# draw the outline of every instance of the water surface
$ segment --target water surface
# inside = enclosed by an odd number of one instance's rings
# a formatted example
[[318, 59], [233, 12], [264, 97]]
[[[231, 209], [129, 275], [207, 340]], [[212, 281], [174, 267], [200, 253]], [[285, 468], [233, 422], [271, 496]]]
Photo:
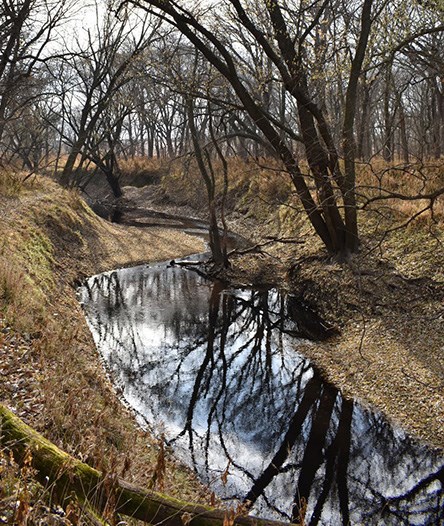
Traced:
[[315, 329], [309, 324], [319, 324], [294, 297], [281, 294], [275, 290], [227, 290], [220, 282], [211, 282], [187, 269], [162, 264], [115, 271], [90, 278], [80, 292], [89, 324], [104, 362], [127, 402], [155, 432], [163, 434], [179, 458], [193, 468], [204, 483], [226, 500], [238, 499], [246, 504], [256, 516], [295, 521], [306, 505], [306, 524], [444, 525], [443, 497], [444, 461], [441, 453], [418, 444], [401, 430], [393, 428], [381, 415], [363, 408], [356, 402], [344, 399], [336, 388], [325, 382], [310, 362], [297, 351], [301, 337], [323, 332], [322, 325]]

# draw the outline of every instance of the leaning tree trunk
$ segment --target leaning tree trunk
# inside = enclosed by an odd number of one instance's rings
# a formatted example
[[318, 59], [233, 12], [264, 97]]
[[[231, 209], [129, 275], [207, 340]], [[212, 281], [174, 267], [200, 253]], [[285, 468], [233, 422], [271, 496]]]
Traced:
[[192, 526], [223, 526], [227, 524], [246, 526], [282, 526], [286, 523], [233, 514], [220, 510], [175, 499], [160, 493], [142, 489], [110, 475], [106, 476], [64, 452], [27, 425], [0, 403], [0, 447], [12, 452], [15, 459], [19, 464], [30, 461], [38, 480], [45, 486], [51, 485], [51, 494], [58, 497], [61, 502], [69, 500], [74, 495], [79, 501], [101, 513], [109, 511], [111, 502], [115, 513], [126, 515], [153, 525], [172, 526], [181, 526], [190, 524]]
[[113, 169], [109, 169], [111, 170], [104, 170], [106, 178], [107, 181], [112, 191], [114, 197], [117, 198], [121, 197], [123, 194], [118, 176], [116, 176]]
[[62, 185], [67, 187], [71, 186], [72, 180], [72, 176], [74, 169], [75, 164], [77, 159], [81, 152], [84, 142], [83, 135], [77, 139], [77, 140], [71, 149], [68, 155], [65, 165], [64, 165], [60, 181]]
[[119, 171], [119, 167], [115, 152], [114, 151], [114, 145], [111, 145], [111, 148], [107, 155], [103, 161], [102, 165], [100, 166], [106, 177], [107, 182], [109, 185], [115, 198], [120, 198], [123, 194], [120, 182]]

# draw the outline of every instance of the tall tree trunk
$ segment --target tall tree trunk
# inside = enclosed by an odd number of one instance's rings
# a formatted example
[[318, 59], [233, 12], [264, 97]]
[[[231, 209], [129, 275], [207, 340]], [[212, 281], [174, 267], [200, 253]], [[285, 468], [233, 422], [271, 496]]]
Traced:
[[444, 152], [444, 74], [439, 80], [439, 84], [437, 81], [437, 104], [438, 108], [439, 128], [439, 136], [440, 140], [441, 156]]
[[329, 161], [328, 156], [319, 141], [313, 117], [312, 115], [302, 104], [298, 103], [298, 107], [299, 119], [307, 158], [309, 166], [314, 178], [318, 194], [318, 199], [323, 212], [323, 217], [329, 232], [334, 252], [341, 252], [344, 245], [345, 239], [344, 233], [345, 227], [339, 212], [330, 179], [329, 174]]
[[[216, 265], [228, 266], [228, 261], [222, 246], [217, 219], [215, 195], [215, 183], [214, 172], [210, 169], [210, 173], [205, 163], [194, 120], [194, 105], [191, 97], [186, 101], [187, 109], [187, 113], [188, 125], [190, 132], [197, 164], [207, 190], [209, 218], [209, 241], [213, 259]], [[211, 161], [207, 155], [207, 163]]]
[[391, 63], [387, 67], [384, 91], [384, 126], [383, 149], [383, 157], [384, 161], [388, 163], [393, 160], [393, 149], [392, 145], [393, 141], [393, 118], [390, 106], [391, 88], [392, 84], [391, 71]]
[[356, 182], [355, 158], [354, 124], [356, 113], [357, 89], [372, 23], [371, 12], [373, 0], [364, 0], [361, 17], [361, 26], [360, 35], [355, 54], [352, 63], [346, 95], [343, 129], [344, 175], [344, 189], [343, 194], [346, 234], [345, 251], [351, 253], [357, 250], [359, 243], [357, 217], [356, 194], [355, 190]]
[[399, 117], [400, 135], [401, 151], [403, 162], [407, 164], [410, 162], [408, 140], [406, 123], [406, 119], [404, 107], [401, 98], [400, 99], [398, 105]]
[[365, 79], [361, 90], [363, 93], [361, 104], [361, 112], [358, 136], [357, 154], [357, 158], [366, 162], [370, 157], [370, 135], [369, 124], [370, 102], [370, 86], [366, 85]]
[[106, 178], [107, 181], [112, 191], [114, 197], [117, 198], [121, 197], [123, 194], [120, 183], [119, 178], [115, 173], [113, 168], [111, 168], [104, 170], [104, 171]]
[[432, 144], [432, 154], [435, 159], [440, 159], [443, 150], [441, 142], [442, 138], [443, 114], [444, 96], [440, 92], [437, 82], [435, 81], [432, 86], [432, 94], [430, 107], [431, 113]]

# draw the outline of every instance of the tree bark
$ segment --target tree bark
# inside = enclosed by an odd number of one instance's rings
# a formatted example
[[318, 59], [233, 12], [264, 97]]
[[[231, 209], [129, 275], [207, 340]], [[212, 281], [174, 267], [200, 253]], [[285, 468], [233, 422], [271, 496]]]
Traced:
[[357, 251], [359, 244], [356, 198], [355, 188], [356, 184], [355, 150], [354, 127], [356, 114], [357, 94], [358, 83], [361, 72], [372, 24], [371, 12], [372, 8], [373, 0], [365, 0], [362, 7], [360, 35], [355, 54], [353, 58], [346, 95], [344, 120], [343, 125], [342, 141], [344, 158], [344, 184], [343, 197], [346, 232], [345, 253], [352, 253]]
[[[207, 190], [209, 217], [209, 240], [211, 252], [215, 263], [226, 267], [228, 264], [226, 253], [223, 249], [220, 236], [216, 212], [215, 191], [215, 179], [213, 174], [207, 170], [194, 121], [194, 108], [192, 98], [188, 98], [186, 102], [187, 110], [188, 125], [192, 140], [196, 161]], [[208, 163], [212, 161], [207, 158]]]
[[27, 425], [0, 403], [0, 445], [13, 453], [15, 459], [20, 465], [31, 454], [32, 467], [36, 470], [36, 478], [44, 485], [53, 485], [53, 491], [61, 500], [70, 498], [73, 494], [82, 502], [101, 513], [108, 509], [110, 502], [114, 503], [115, 512], [135, 518], [154, 525], [159, 524], [166, 526], [182, 526], [187, 523], [193, 526], [222, 526], [226, 524], [245, 526], [282, 526], [286, 523], [245, 516], [231, 517], [224, 511], [179, 500], [160, 493], [142, 489], [117, 478], [107, 477], [91, 467], [68, 455]]

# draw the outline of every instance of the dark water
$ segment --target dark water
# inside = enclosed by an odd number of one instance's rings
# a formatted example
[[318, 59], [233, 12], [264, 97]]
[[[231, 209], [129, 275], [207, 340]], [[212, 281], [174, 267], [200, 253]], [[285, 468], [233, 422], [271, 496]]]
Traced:
[[343, 398], [338, 390], [324, 382], [308, 360], [297, 352], [299, 323], [305, 316], [291, 296], [284, 296], [275, 291], [225, 290], [221, 284], [209, 282], [195, 273], [182, 268], [160, 265], [115, 271], [90, 278], [80, 294], [94, 338], [107, 367], [122, 390], [125, 399], [151, 428], [164, 435], [178, 457], [195, 469], [201, 479], [223, 498], [249, 502], [253, 514], [275, 519], [296, 520], [302, 502], [307, 501], [306, 524], [343, 525], [427, 525], [444, 524], [443, 498], [444, 464], [443, 454], [419, 445], [402, 431], [391, 427], [383, 417]]

